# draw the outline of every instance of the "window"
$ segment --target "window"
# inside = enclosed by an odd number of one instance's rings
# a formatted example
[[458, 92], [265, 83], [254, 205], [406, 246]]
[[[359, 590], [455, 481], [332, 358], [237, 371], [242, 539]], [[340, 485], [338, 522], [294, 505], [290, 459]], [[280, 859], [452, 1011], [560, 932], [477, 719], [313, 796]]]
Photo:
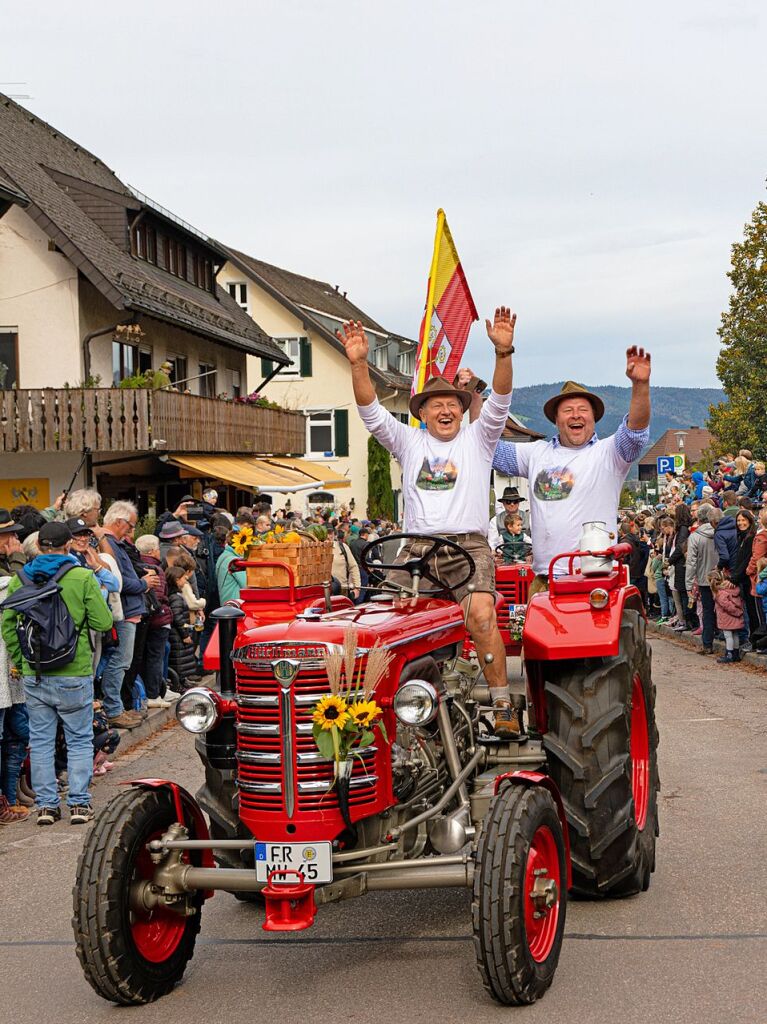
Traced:
[[154, 227], [143, 222], [141, 222], [131, 229], [131, 238], [132, 248], [134, 255], [151, 263], [157, 264], [157, 235]]
[[410, 350], [400, 351], [398, 358], [398, 366], [399, 372], [410, 377], [414, 372], [414, 365], [415, 355], [413, 349], [408, 349]]
[[237, 398], [241, 397], [241, 375], [240, 370], [234, 369], [230, 369], [231, 387], [231, 394], [233, 398]]
[[300, 340], [297, 336], [288, 338], [276, 338], [274, 339], [279, 348], [291, 359], [291, 364], [280, 368], [279, 377], [294, 376], [300, 376]]
[[375, 365], [378, 369], [385, 370], [388, 368], [388, 347], [386, 343], [375, 346], [374, 359]]
[[18, 342], [18, 332], [14, 329], [0, 328], [0, 389], [9, 389], [18, 387], [18, 360], [17, 356]]
[[186, 382], [188, 377], [187, 362], [187, 357], [178, 355], [172, 356], [168, 360], [171, 365], [170, 379], [172, 384], [179, 386], [180, 381], [180, 389], [185, 390], [187, 386]]
[[332, 410], [310, 411], [307, 420], [307, 454], [313, 456], [321, 456], [329, 453], [332, 454], [334, 450], [334, 420]]
[[192, 259], [192, 271], [194, 284], [208, 291], [213, 291], [213, 270], [211, 260], [203, 256], [198, 253], [194, 253]]
[[136, 375], [138, 360], [138, 346], [117, 341], [113, 341], [112, 346], [113, 383], [116, 387], [123, 379]]
[[165, 268], [170, 274], [186, 280], [187, 274], [187, 254], [185, 245], [181, 242], [166, 237], [163, 241]]
[[199, 394], [204, 397], [212, 398], [216, 396], [216, 369], [215, 365], [201, 362], [199, 365]]
[[228, 283], [228, 290], [233, 299], [247, 312], [248, 310], [247, 284], [243, 283]]
[[142, 345], [138, 350], [137, 363], [137, 373], [144, 373], [152, 369], [152, 356], [151, 349]]

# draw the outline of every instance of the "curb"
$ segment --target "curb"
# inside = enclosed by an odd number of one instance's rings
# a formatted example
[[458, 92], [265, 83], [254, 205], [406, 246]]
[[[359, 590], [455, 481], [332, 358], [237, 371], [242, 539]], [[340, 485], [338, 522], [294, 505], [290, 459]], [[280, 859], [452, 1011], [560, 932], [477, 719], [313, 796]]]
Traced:
[[[647, 627], [649, 631], [667, 638], [673, 638], [680, 641], [690, 648], [696, 650], [702, 648], [702, 641], [700, 636], [694, 636], [688, 631], [681, 633], [672, 628], [665, 625], [659, 625], [651, 619], [647, 619]], [[757, 667], [763, 670], [767, 669], [767, 658], [750, 652], [741, 655], [741, 662]], [[723, 652], [726, 648], [722, 641], [714, 640], [713, 645], [715, 652]]]
[[118, 757], [161, 730], [169, 723], [175, 723], [175, 701], [170, 708], [156, 708], [150, 709], [148, 715], [139, 726], [133, 729], [117, 729], [120, 736], [120, 742], [115, 751], [115, 756]]

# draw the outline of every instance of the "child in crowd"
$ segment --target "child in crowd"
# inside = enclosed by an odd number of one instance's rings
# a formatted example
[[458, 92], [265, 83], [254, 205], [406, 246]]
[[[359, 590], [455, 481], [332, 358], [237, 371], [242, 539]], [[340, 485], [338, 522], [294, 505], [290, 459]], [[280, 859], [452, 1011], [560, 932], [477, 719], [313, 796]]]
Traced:
[[716, 661], [727, 664], [740, 661], [739, 634], [744, 627], [744, 607], [740, 588], [719, 570], [713, 570], [708, 577], [714, 599], [716, 611], [717, 625], [724, 633], [726, 650], [725, 655]]
[[108, 758], [108, 755], [113, 754], [120, 742], [120, 735], [117, 729], [110, 726], [106, 715], [99, 701], [94, 701], [93, 724], [94, 736], [93, 740], [94, 750], [94, 761], [93, 772], [94, 776], [104, 775], [115, 766]]
[[523, 517], [517, 513], [510, 513], [504, 516], [503, 525], [500, 534], [503, 542], [500, 549], [502, 564], [506, 565], [528, 561], [531, 553], [531, 545], [528, 539], [523, 535]]
[[656, 590], [660, 606], [660, 617], [657, 623], [662, 624], [667, 622], [671, 614], [670, 597], [664, 572], [665, 565], [663, 540], [659, 539], [655, 543], [650, 563], [650, 569], [656, 586]]
[[181, 693], [190, 688], [196, 675], [196, 663], [192, 633], [192, 627], [189, 621], [189, 610], [183, 595], [184, 585], [190, 581], [194, 569], [185, 569], [181, 564], [176, 564], [166, 570], [166, 577], [168, 584], [168, 599], [173, 616], [170, 633], [170, 665], [177, 674]]

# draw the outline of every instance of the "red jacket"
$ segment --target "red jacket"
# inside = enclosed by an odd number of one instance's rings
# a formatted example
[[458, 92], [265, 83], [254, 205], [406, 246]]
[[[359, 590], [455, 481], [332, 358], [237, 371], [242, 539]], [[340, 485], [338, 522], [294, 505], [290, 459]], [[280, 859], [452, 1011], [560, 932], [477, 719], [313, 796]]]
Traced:
[[746, 571], [750, 581], [751, 594], [756, 596], [756, 585], [758, 577], [757, 561], [761, 558], [767, 556], [767, 530], [762, 529], [755, 535], [752, 550], [752, 555], [747, 567]]
[[742, 595], [739, 588], [732, 585], [725, 585], [719, 588], [715, 596], [717, 625], [719, 629], [735, 631], [740, 630], [744, 627], [744, 615]]

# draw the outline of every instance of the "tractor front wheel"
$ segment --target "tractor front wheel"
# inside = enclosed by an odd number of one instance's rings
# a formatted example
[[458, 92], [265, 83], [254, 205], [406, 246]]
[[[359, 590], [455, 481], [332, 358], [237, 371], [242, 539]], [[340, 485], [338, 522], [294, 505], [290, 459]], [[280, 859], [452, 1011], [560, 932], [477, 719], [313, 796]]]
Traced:
[[565, 926], [567, 891], [567, 869], [562, 829], [553, 798], [546, 789], [535, 787], [507, 786], [494, 797], [484, 822], [477, 851], [472, 910], [474, 937], [478, 968], [485, 987], [496, 1000], [505, 1005], [530, 1004], [542, 997], [552, 982], [559, 958]]
[[185, 914], [161, 907], [148, 911], [140, 911], [131, 906], [131, 885], [153, 878], [155, 868], [147, 849], [148, 842], [164, 834], [177, 817], [171, 794], [166, 790], [130, 788], [117, 795], [101, 812], [88, 832], [78, 863], [77, 880], [73, 891], [74, 909], [73, 923], [77, 954], [88, 981], [99, 995], [120, 1005], [138, 1005], [148, 1003], [171, 991], [181, 978], [192, 955], [200, 926], [202, 893], [189, 895]]
[[617, 657], [543, 663], [549, 728], [544, 738], [551, 773], [563, 799], [568, 819], [574, 891], [588, 896], [615, 897], [631, 895], [648, 889], [655, 864], [655, 841], [659, 831], [657, 800], [659, 781], [657, 761], [658, 734], [655, 719], [655, 689], [652, 683], [650, 652], [645, 641], [645, 619], [637, 610], [625, 609], [621, 623], [619, 652]]

